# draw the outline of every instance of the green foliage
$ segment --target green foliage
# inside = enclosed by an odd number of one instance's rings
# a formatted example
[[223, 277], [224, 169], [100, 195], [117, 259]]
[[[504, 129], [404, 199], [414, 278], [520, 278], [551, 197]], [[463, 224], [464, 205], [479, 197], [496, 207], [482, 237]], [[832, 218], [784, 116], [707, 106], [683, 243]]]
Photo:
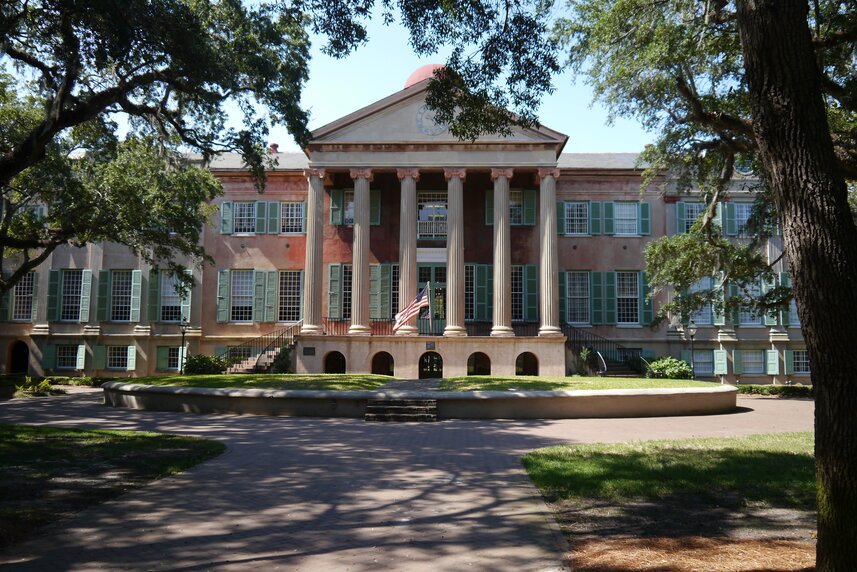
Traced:
[[814, 390], [813, 386], [807, 385], [763, 385], [741, 384], [738, 387], [738, 393], [743, 394], [775, 396], [789, 397], [814, 398]]
[[583, 347], [580, 351], [578, 357], [576, 368], [578, 375], [584, 376], [589, 374], [589, 370], [588, 365], [591, 352], [588, 347]]
[[650, 363], [648, 375], [658, 378], [675, 379], [690, 379], [692, 376], [692, 368], [687, 362], [669, 356], [656, 359]]
[[273, 361], [270, 369], [271, 373], [279, 374], [284, 373], [290, 373], [292, 364], [291, 360], [292, 350], [289, 348], [283, 348]]
[[203, 355], [193, 355], [186, 358], [184, 369], [185, 374], [190, 375], [219, 374], [225, 373], [230, 364], [228, 360], [222, 357]]
[[66, 391], [53, 387], [49, 381], [42, 379], [25, 376], [24, 381], [16, 386], [15, 397], [40, 397], [54, 395], [64, 394]]
[[114, 379], [112, 378], [81, 376], [77, 377], [61, 376], [46, 376], [44, 379], [52, 384], [92, 387], [98, 387], [104, 382]]
[[367, 374], [225, 374], [221, 375], [192, 375], [154, 376], [139, 378], [134, 382], [152, 385], [166, 385], [188, 387], [223, 388], [258, 388], [275, 389], [361, 391], [379, 389], [392, 378], [386, 376]]

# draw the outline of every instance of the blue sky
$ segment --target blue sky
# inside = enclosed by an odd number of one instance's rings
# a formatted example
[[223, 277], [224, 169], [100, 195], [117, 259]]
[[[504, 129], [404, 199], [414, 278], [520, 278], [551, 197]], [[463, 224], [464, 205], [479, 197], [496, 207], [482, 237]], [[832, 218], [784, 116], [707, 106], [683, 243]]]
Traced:
[[[331, 58], [320, 53], [321, 39], [315, 39], [310, 67], [310, 79], [304, 90], [303, 103], [311, 112], [310, 129], [315, 129], [376, 101], [403, 88], [405, 80], [416, 68], [429, 63], [444, 63], [446, 54], [420, 59], [413, 54], [407, 43], [407, 32], [395, 24], [388, 27], [374, 23], [369, 26], [370, 41], [342, 61]], [[597, 105], [591, 106], [592, 90], [581, 81], [574, 84], [572, 74], [565, 74], [555, 79], [556, 91], [544, 99], [539, 115], [541, 123], [570, 136], [565, 152], [638, 152], [654, 138], [635, 122], [619, 119], [608, 127], [606, 110]], [[290, 134], [283, 128], [273, 128], [269, 140], [279, 144], [281, 151], [299, 151]]]

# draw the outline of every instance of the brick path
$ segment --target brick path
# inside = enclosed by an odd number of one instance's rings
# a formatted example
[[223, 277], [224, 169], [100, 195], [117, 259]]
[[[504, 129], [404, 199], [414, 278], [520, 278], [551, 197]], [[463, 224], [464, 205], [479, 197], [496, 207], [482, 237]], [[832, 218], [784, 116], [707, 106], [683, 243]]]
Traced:
[[550, 515], [518, 463], [521, 454], [537, 447], [564, 442], [612, 441], [703, 435], [727, 435], [812, 429], [812, 402], [797, 400], [739, 399], [743, 411], [729, 415], [675, 418], [541, 421], [452, 421], [424, 424], [365, 423], [359, 420], [192, 415], [104, 408], [97, 393], [0, 403], [0, 422], [163, 431], [223, 439], [230, 447], [224, 455], [180, 475], [164, 479], [50, 527], [43, 536], [0, 555], [3, 570], [185, 570], [304, 570], [311, 571], [428, 570], [557, 571], [564, 546]]

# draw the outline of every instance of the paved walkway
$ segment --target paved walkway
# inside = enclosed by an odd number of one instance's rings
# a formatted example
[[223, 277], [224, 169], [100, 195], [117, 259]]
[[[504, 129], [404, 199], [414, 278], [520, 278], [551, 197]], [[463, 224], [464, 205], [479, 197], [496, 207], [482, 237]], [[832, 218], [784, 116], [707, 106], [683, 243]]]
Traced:
[[101, 406], [99, 394], [77, 394], [43, 399], [15, 400], [0, 404], [0, 422], [163, 431], [221, 439], [229, 445], [226, 454], [182, 474], [162, 480], [48, 528], [44, 536], [0, 555], [0, 567], [8, 571], [97, 570], [287, 570], [330, 571], [423, 570], [558, 571], [564, 544], [550, 515], [520, 466], [519, 456], [533, 448], [565, 442], [582, 442], [812, 430], [812, 402], [797, 400], [740, 399], [741, 411], [730, 415], [640, 419], [537, 421], [449, 421], [425, 424], [366, 423], [360, 420], [201, 415], [112, 409]]

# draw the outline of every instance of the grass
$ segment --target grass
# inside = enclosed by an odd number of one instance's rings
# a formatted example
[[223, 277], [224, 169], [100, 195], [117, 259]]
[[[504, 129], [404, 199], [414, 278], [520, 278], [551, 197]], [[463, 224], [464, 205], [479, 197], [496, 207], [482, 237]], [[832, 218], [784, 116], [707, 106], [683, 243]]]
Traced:
[[507, 377], [495, 376], [467, 376], [444, 379], [440, 386], [441, 390], [454, 391], [557, 390], [592, 390], [615, 389], [670, 388], [703, 387], [713, 387], [719, 383], [684, 380], [629, 378], [583, 377], [578, 376], [570, 377], [524, 376]]
[[753, 504], [811, 510], [815, 508], [815, 489], [812, 433], [755, 435], [744, 437], [667, 440], [624, 444], [568, 445], [539, 449], [524, 456], [522, 461], [530, 476], [549, 503], [564, 500], [605, 499], [614, 502], [689, 494], [720, 502], [725, 498], [732, 498], [742, 506]]
[[226, 446], [216, 441], [180, 436], [128, 431], [66, 429], [15, 425], [0, 425], [0, 548], [31, 538], [39, 527], [119, 495], [129, 489], [186, 469], [223, 452]]
[[247, 388], [270, 389], [315, 390], [370, 390], [379, 388], [392, 379], [388, 376], [365, 374], [221, 374], [219, 375], [185, 375], [153, 376], [137, 378], [128, 381], [141, 384], [212, 388]]

